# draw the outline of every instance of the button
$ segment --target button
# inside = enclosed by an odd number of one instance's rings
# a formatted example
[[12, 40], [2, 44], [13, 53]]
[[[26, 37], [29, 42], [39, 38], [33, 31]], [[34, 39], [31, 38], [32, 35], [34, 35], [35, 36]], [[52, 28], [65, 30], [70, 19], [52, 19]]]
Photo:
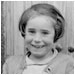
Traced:
[[49, 67], [48, 70], [49, 71], [51, 71]]

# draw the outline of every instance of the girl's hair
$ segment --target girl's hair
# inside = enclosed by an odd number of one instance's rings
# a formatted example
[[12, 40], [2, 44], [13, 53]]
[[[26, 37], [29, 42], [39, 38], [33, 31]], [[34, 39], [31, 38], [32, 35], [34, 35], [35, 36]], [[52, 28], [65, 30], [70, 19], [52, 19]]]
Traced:
[[63, 36], [64, 30], [65, 21], [63, 17], [59, 11], [59, 10], [54, 7], [53, 5], [47, 4], [35, 4], [37, 5], [32, 5], [31, 7], [24, 11], [20, 19], [19, 24], [19, 29], [21, 33], [22, 36], [25, 37], [25, 30], [28, 20], [33, 17], [42, 15], [46, 16], [51, 17], [56, 21], [56, 24], [54, 26], [55, 34], [54, 38], [54, 42], [55, 42], [60, 38]]

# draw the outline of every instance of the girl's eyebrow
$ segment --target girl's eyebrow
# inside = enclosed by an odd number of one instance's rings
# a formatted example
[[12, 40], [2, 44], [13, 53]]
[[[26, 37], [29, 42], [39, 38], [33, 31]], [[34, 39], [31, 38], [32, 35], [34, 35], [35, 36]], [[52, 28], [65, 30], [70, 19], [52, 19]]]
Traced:
[[[49, 32], [49, 30], [45, 29], [41, 29], [42, 32]], [[33, 28], [28, 28], [29, 31], [36, 30]]]
[[33, 28], [28, 28], [28, 30], [36, 30]]
[[44, 32], [49, 32], [49, 30], [48, 30], [43, 29], [43, 30], [40, 31]]

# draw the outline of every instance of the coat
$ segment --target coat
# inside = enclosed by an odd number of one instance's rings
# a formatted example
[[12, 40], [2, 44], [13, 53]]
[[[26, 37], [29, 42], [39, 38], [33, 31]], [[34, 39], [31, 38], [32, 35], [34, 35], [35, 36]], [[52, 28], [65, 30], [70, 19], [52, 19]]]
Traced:
[[[72, 57], [68, 55], [62, 53], [58, 53], [58, 55], [51, 61], [50, 61], [48, 65], [44, 70], [47, 74], [73, 74], [74, 72], [74, 61]], [[7, 59], [3, 66], [3, 74], [23, 74], [21, 73], [25, 70], [27, 66], [26, 65], [25, 56], [23, 55], [15, 55], [17, 56], [12, 56]]]

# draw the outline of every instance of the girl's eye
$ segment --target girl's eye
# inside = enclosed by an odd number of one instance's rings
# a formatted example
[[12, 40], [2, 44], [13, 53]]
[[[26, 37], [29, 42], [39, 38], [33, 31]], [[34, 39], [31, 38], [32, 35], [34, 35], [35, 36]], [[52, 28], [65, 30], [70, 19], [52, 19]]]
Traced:
[[50, 33], [47, 32], [42, 32], [42, 34], [46, 35]]
[[27, 32], [32, 33], [33, 33], [34, 35], [35, 31], [31, 30]]

